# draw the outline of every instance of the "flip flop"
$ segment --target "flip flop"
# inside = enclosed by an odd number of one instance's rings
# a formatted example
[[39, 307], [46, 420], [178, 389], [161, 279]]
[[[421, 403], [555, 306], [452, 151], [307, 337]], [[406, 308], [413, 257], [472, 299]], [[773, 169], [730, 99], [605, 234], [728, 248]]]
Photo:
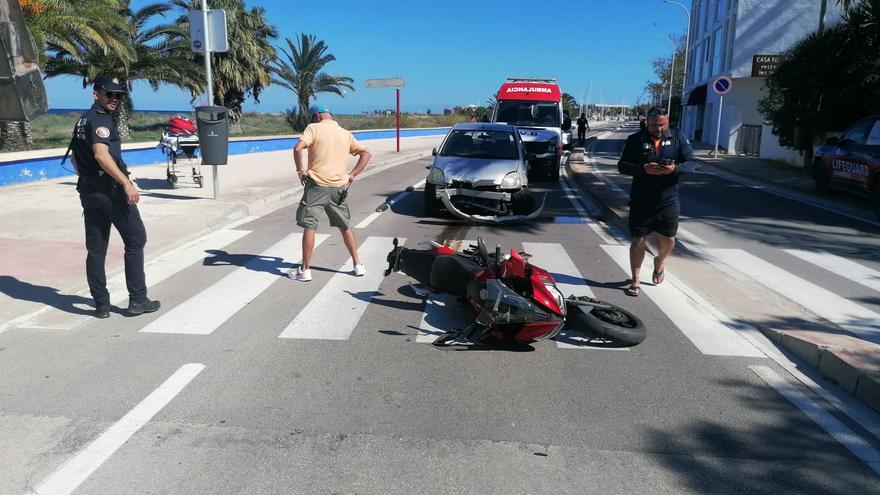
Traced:
[[[655, 269], [652, 275], [652, 280], [655, 285], [659, 285], [660, 284], [664, 281], [665, 277], [665, 268], [660, 270], [659, 272]], [[656, 257], [655, 260], [656, 262]]]
[[640, 293], [640, 286], [636, 285], [632, 285], [624, 290], [625, 294], [632, 297], [638, 297]]

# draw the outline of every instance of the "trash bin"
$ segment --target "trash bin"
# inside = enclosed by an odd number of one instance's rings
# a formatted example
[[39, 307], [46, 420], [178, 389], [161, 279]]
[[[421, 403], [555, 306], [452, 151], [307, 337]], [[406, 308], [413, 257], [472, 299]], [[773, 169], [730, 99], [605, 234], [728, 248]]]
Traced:
[[227, 165], [228, 149], [228, 109], [220, 106], [201, 106], [195, 108], [199, 143], [202, 159], [202, 164], [211, 165]]

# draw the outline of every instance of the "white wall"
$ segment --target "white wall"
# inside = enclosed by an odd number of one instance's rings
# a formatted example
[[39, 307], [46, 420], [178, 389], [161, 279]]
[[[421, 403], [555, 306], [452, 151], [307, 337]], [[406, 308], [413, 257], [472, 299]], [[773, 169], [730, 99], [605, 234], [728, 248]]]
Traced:
[[762, 129], [760, 153], [760, 158], [765, 159], [783, 161], [794, 165], [803, 166], [803, 158], [799, 152], [790, 148], [781, 146], [778, 141], [778, 137], [773, 134], [770, 126], [764, 125]]

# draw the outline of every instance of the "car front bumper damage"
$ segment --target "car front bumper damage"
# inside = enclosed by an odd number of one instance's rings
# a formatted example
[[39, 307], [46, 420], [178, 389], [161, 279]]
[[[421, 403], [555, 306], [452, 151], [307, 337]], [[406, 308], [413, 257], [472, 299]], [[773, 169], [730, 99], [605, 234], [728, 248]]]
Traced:
[[523, 222], [532, 220], [538, 217], [542, 212], [544, 208], [546, 199], [546, 194], [542, 196], [541, 202], [534, 211], [526, 215], [487, 215], [467, 214], [456, 208], [451, 199], [450, 190], [454, 191], [455, 195], [486, 199], [490, 199], [508, 202], [511, 200], [511, 193], [488, 191], [482, 191], [460, 188], [454, 189], [438, 189], [436, 193], [444, 206], [452, 215], [463, 220], [476, 223], [498, 224]]

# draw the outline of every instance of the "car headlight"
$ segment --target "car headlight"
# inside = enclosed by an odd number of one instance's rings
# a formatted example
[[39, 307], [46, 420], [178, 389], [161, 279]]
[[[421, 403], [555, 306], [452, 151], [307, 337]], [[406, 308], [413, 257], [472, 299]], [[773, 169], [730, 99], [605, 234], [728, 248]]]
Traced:
[[549, 144], [547, 148], [549, 152], [554, 152], [556, 148], [555, 144]]
[[432, 166], [427, 177], [427, 181], [433, 184], [445, 185], [446, 183], [444, 172], [440, 169]]
[[503, 179], [500, 184], [500, 188], [505, 189], [514, 189], [522, 187], [522, 178], [518, 172], [514, 171], [507, 174]]

